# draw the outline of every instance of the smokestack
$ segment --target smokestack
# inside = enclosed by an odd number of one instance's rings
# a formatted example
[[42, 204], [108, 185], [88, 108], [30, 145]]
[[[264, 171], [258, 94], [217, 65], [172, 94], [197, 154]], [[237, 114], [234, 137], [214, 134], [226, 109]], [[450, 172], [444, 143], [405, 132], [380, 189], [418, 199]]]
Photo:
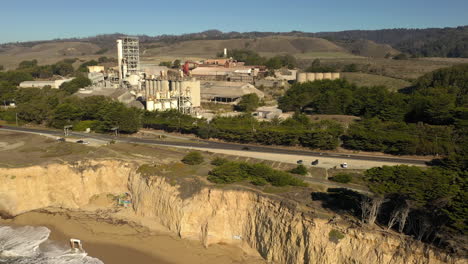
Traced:
[[227, 58], [227, 48], [224, 48], [224, 58]]
[[123, 47], [122, 40], [118, 39], [120, 40], [117, 40], [117, 46], [118, 58], [119, 76], [119, 82], [122, 83], [123, 77], [122, 60], [123, 62]]

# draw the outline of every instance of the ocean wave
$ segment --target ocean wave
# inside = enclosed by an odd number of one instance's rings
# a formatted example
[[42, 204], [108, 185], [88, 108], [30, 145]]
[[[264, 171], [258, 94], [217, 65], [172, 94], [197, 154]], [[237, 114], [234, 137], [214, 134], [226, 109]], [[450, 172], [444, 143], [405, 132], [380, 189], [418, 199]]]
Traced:
[[45, 227], [32, 227], [30, 226], [20, 227], [0, 226], [0, 264], [28, 264], [32, 263], [41, 264], [103, 264], [103, 262], [98, 259], [87, 256], [87, 253], [76, 253], [64, 246], [48, 240], [51, 231]]

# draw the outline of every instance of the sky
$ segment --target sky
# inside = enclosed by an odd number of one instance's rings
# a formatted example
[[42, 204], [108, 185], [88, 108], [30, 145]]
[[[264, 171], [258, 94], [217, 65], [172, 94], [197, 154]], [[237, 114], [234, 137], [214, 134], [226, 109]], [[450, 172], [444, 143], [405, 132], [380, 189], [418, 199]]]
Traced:
[[121, 33], [135, 35], [143, 34], [152, 36], [164, 34], [178, 34], [199, 32], [211, 29], [245, 32], [250, 31], [263, 31], [286, 32], [297, 30], [307, 32], [337, 31], [359, 29], [454, 27], [468, 24], [468, 0], [394, 0], [390, 1], [376, 0], [329, 0], [325, 1], [307, 0], [199, 0], [195, 1], [183, 0], [174, 1], [166, 0], [148, 0], [132, 1], [112, 0], [0, 0], [0, 43], [49, 39], [93, 36], [99, 34]]

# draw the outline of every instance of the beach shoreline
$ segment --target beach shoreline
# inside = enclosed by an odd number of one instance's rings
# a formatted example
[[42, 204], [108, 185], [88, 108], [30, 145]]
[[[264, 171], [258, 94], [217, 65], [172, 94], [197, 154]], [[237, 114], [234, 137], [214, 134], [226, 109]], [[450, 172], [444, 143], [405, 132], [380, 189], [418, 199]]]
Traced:
[[86, 252], [92, 257], [97, 258], [107, 264], [121, 264], [136, 263], [140, 264], [201, 263], [211, 264], [220, 263], [265, 263], [262, 259], [246, 255], [240, 248], [226, 245], [213, 245], [206, 248], [199, 242], [182, 239], [168, 233], [151, 230], [132, 222], [118, 221], [114, 219], [102, 219], [90, 216], [88, 211], [46, 211], [42, 210], [25, 213], [11, 219], [0, 219], [0, 225], [19, 226], [44, 226], [52, 230], [49, 239], [67, 247], [70, 238], [80, 239]]

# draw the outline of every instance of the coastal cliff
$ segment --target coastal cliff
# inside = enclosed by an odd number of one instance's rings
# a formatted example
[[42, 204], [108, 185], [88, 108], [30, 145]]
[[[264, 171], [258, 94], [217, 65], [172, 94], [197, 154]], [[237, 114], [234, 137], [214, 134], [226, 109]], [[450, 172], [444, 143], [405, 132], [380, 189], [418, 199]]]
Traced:
[[[5, 215], [13, 216], [32, 210], [49, 207], [57, 207], [78, 209], [87, 204], [93, 196], [101, 194], [131, 192], [133, 199], [133, 209], [139, 218], [158, 222], [183, 238], [200, 241], [206, 246], [219, 243], [236, 245], [248, 251], [255, 250], [270, 263], [351, 263], [418, 264], [427, 263], [431, 264], [448, 263], [457, 264], [466, 263], [465, 259], [455, 258], [444, 252], [406, 237], [343, 223], [337, 224], [315, 216], [295, 203], [241, 188], [220, 188], [206, 185], [196, 179], [190, 179], [183, 183], [174, 183], [163, 177], [144, 177], [136, 173], [138, 164], [120, 161], [88, 161], [74, 164], [55, 164], [22, 168], [0, 169], [0, 211]], [[332, 231], [343, 235], [338, 239], [331, 239], [330, 235]]]

